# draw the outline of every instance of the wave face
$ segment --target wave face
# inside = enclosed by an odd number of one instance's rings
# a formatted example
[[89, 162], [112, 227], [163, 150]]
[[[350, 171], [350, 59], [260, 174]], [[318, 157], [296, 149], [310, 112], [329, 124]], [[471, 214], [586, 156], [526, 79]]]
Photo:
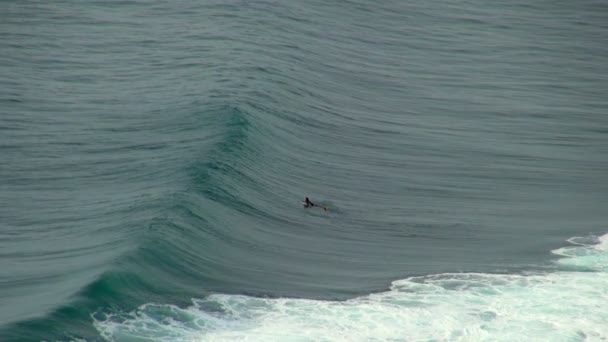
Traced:
[[[384, 1], [379, 5], [360, 1], [151, 1], [63, 1], [48, 3], [25, 1], [0, 6], [0, 341], [129, 341], [241, 339], [282, 340], [518, 339], [551, 336], [553, 340], [605, 340], [606, 309], [594, 305], [606, 297], [606, 260], [601, 241], [570, 240], [575, 246], [562, 247], [573, 236], [601, 236], [606, 233], [608, 193], [608, 98], [606, 27], [600, 14], [606, 6], [596, 2], [530, 4], [517, 0], [492, 4], [481, 2]], [[306, 196], [330, 210], [303, 209], [300, 202]]]

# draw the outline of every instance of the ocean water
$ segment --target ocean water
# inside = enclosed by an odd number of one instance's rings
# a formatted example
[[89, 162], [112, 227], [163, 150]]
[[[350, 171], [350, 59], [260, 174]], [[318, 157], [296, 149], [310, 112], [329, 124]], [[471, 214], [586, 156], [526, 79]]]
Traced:
[[[604, 1], [345, 1], [78, 1], [43, 1], [0, 1], [0, 341], [606, 341], [608, 337], [608, 6]], [[329, 210], [301, 207], [305, 195]]]

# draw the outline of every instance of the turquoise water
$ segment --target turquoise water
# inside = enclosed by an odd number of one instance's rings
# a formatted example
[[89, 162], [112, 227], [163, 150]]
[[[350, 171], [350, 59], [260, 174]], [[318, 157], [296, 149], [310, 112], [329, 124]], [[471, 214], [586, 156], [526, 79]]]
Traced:
[[[608, 186], [608, 45], [603, 2], [400, 2], [217, 2], [181, 1], [111, 1], [0, 2], [0, 325], [0, 341], [199, 341], [203, 340], [306, 341], [451, 341], [504, 340], [599, 341], [608, 339], [608, 265], [606, 249]], [[330, 208], [329, 212], [301, 207], [304, 196]]]

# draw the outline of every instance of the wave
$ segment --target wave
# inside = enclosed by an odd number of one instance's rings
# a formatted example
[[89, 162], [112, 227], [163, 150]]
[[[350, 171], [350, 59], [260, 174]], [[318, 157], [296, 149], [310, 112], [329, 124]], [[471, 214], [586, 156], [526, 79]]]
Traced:
[[[13, 331], [29, 331], [33, 325], [25, 319], [43, 315], [45, 324], [61, 321], [60, 335], [94, 336], [93, 332], [77, 327], [91, 312], [104, 307], [93, 316], [97, 332], [109, 340], [120, 341], [145, 335], [153, 340], [216, 339], [298, 339], [291, 333], [310, 327], [309, 339], [356, 340], [356, 336], [416, 339], [420, 336], [466, 336], [469, 323], [482, 334], [481, 321], [454, 321], [449, 329], [419, 329], [421, 335], [398, 335], [399, 323], [389, 317], [396, 315], [408, 321], [425, 313], [431, 318], [448, 309], [442, 317], [452, 321], [464, 313], [455, 308], [463, 303], [455, 301], [451, 307], [435, 306], [454, 294], [448, 287], [454, 282], [486, 284], [486, 288], [506, 291], [527, 280], [537, 285], [558, 280], [554, 273], [540, 276], [494, 275], [487, 273], [438, 273], [434, 276], [413, 277], [392, 283], [388, 292], [363, 295], [384, 289], [389, 282], [404, 274], [434, 274], [433, 270], [462, 268], [460, 260], [433, 264], [434, 250], [483, 250], [489, 262], [471, 267], [477, 270], [503, 268], [506, 273], [511, 270], [493, 250], [494, 246], [479, 246], [479, 229], [475, 226], [442, 221], [440, 217], [431, 223], [416, 220], [415, 216], [429, 211], [428, 203], [411, 203], [412, 220], [390, 201], [399, 199], [393, 185], [404, 179], [395, 171], [406, 161], [397, 159], [390, 145], [400, 140], [390, 135], [393, 123], [375, 123], [374, 128], [383, 132], [374, 143], [385, 147], [383, 155], [373, 146], [346, 135], [338, 137], [349, 146], [340, 157], [325, 154], [325, 145], [310, 139], [316, 131], [330, 144], [335, 127], [305, 116], [301, 111], [279, 110], [280, 106], [252, 104], [245, 97], [233, 104], [206, 105], [148, 129], [153, 133], [144, 144], [118, 146], [107, 155], [135, 152], [153, 162], [155, 173], [142, 166], [111, 177], [112, 165], [107, 175], [130, 190], [124, 202], [103, 201], [114, 210], [104, 213], [121, 225], [94, 229], [111, 237], [106, 241], [96, 236], [102, 250], [88, 249], [66, 262], [88, 255], [96, 264], [80, 264], [90, 275], [85, 278], [64, 268], [59, 269], [71, 287], [56, 283], [64, 295], [59, 297], [47, 287], [25, 294], [28, 299], [36, 291], [40, 297], [54, 299], [45, 309], [20, 307], [27, 314], [14, 318], [26, 322]], [[353, 194], [378, 195], [377, 185], [386, 186], [381, 205], [369, 203], [365, 216], [349, 197]], [[300, 210], [301, 194], [309, 194], [333, 208], [328, 214]], [[435, 193], [440, 201], [457, 195], [443, 185], [418, 185], [408, 188], [409, 193]], [[369, 183], [344, 179], [353, 164], [363, 168], [355, 179], [374, 180]], [[184, 298], [201, 297], [201, 288], [210, 295], [186, 305]], [[426, 301], [429, 288], [437, 288], [434, 301]], [[413, 311], [408, 302], [419, 302], [423, 312]], [[148, 304], [153, 297], [159, 303], [175, 298], [171, 304]], [[356, 151], [364, 151], [372, 160], [363, 160]], [[112, 132], [121, 136], [127, 132], [112, 128]], [[71, 308], [78, 307], [78, 314], [72, 317]], [[417, 271], [415, 260], [432, 260], [421, 262]], [[492, 317], [493, 310], [480, 316]], [[579, 278], [563, 278], [568, 283]], [[277, 330], [270, 323], [284, 326]], [[523, 291], [538, 291], [524, 286]], [[344, 327], [336, 330], [326, 328], [335, 326]], [[347, 127], [355, 131], [364, 127]], [[414, 241], [404, 249], [407, 240]]]
[[174, 305], [148, 303], [131, 312], [97, 312], [91, 316], [100, 334], [109, 341], [130, 341], [137, 339], [156, 341], [310, 341], [329, 340], [333, 341], [464, 340], [512, 341], [517, 340], [574, 340], [599, 341], [608, 338], [605, 324], [608, 314], [605, 290], [608, 286], [608, 234], [596, 239], [596, 245], [580, 244], [559, 249], [553, 252], [564, 257], [557, 261], [558, 269], [552, 272], [529, 274], [448, 273], [408, 278], [393, 282], [389, 291], [372, 294], [343, 301], [328, 301], [292, 298], [263, 298], [240, 295], [213, 294], [203, 299], [193, 299], [191, 306], [182, 308]]
[[[21, 204], [21, 211], [7, 212], [0, 254], [6, 266], [0, 273], [2, 293], [0, 299], [4, 306], [14, 308], [0, 313], [0, 323], [7, 324], [46, 316], [61, 316], [66, 307], [83, 304], [86, 309], [114, 300], [121, 302], [138, 301], [137, 291], [155, 289], [150, 279], [181, 264], [188, 252], [175, 239], [193, 237], [183, 233], [194, 224], [204, 222], [203, 216], [187, 198], [192, 189], [193, 169], [197, 169], [199, 186], [211, 193], [211, 182], [199, 174], [211, 174], [228, 163], [225, 159], [230, 146], [238, 146], [244, 119], [242, 113], [230, 106], [218, 105], [181, 112], [169, 119], [160, 115], [129, 120], [130, 129], [125, 129], [123, 120], [97, 118], [101, 127], [90, 132], [76, 124], [73, 129], [88, 137], [72, 144], [73, 137], [52, 128], [63, 124], [49, 122], [49, 134], [40, 134], [39, 139], [47, 142], [46, 146], [36, 146], [40, 153], [56, 154], [52, 168], [39, 167], [6, 174], [10, 183], [2, 194]], [[166, 261], [176, 253], [181, 259], [163, 269], [163, 263], [153, 264], [159, 260]], [[30, 219], [23, 216], [28, 210], [35, 213]], [[157, 254], [167, 249], [174, 251], [166, 255]], [[27, 146], [15, 145], [16, 149], [27, 150]], [[183, 219], [190, 220], [190, 227], [183, 225]], [[122, 294], [117, 288], [130, 289]], [[24, 201], [26, 196], [31, 196], [31, 202]], [[40, 159], [40, 166], [48, 161]]]

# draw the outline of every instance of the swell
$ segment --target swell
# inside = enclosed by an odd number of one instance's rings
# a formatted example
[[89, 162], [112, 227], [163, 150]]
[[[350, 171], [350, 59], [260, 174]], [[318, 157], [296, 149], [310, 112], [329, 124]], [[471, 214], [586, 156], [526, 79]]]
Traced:
[[[70, 178], [51, 176], [51, 171], [75, 170], [67, 160], [64, 165], [57, 161], [46, 179], [45, 170], [19, 174], [4, 169], [12, 184], [3, 194], [20, 199], [24, 191], [31, 191], [40, 197], [47, 196], [46, 202], [29, 204], [32, 210], [39, 209], [49, 212], [44, 222], [24, 217], [21, 211], [6, 212], [8, 228], [2, 230], [2, 258], [11, 266], [25, 268], [23, 272], [10, 275], [3, 273], [3, 303], [14, 308], [7, 317], [2, 317], [4, 328], [0, 334], [3, 340], [37, 340], [48, 338], [51, 330], [61, 337], [67, 330], [79, 336], [95, 335], [87, 323], [89, 314], [99, 307], [130, 307], [148, 298], [179, 293], [180, 284], [188, 285], [187, 279], [182, 283], [177, 279], [190, 275], [192, 279], [202, 280], [205, 267], [194, 273], [201, 261], [200, 256], [194, 257], [192, 241], [205, 240], [205, 216], [191, 198], [197, 187], [209, 189], [207, 193], [219, 195], [221, 191], [210, 185], [216, 173], [226, 171], [244, 136], [247, 124], [244, 114], [227, 106], [209, 106], [184, 113], [176, 121], [164, 122], [162, 118], [137, 130], [123, 130], [111, 123], [101, 131], [105, 138], [119, 142], [111, 146], [84, 141], [64, 154], [58, 150], [68, 143], [65, 136], [50, 134], [48, 148], [65, 160], [82, 155], [77, 176]], [[199, 178], [203, 187], [191, 182], [192, 177]], [[69, 195], [90, 196], [76, 200]], [[62, 185], [66, 193], [57, 192]]]
[[[255, 155], [247, 155], [255, 147], [248, 143], [249, 115], [246, 111], [256, 110], [246, 104], [254, 97], [258, 103], [266, 95], [245, 84], [231, 82], [230, 72], [264, 73], [265, 69], [217, 64], [206, 69], [215, 87], [204, 94], [196, 80], [190, 79], [193, 90], [178, 94], [177, 99], [162, 93], [160, 88], [141, 84], [132, 91], [133, 84], [122, 77], [104, 77], [115, 89], [139, 98], [138, 110], [132, 112], [129, 103], [116, 94], [104, 94], [83, 100], [79, 94], [64, 93], [62, 100], [48, 98], [36, 99], [39, 106], [48, 106], [52, 119], [39, 120], [40, 114], [27, 110], [29, 98], [10, 104], [12, 113], [5, 117], [2, 126], [9, 132], [1, 148], [10, 167], [0, 169], [1, 175], [8, 183], [1, 195], [14, 201], [14, 206], [0, 207], [8, 229], [2, 229], [2, 246], [2, 258], [15, 266], [28, 269], [29, 273], [21, 275], [2, 274], [3, 294], [2, 303], [18, 309], [4, 312], [0, 322], [13, 337], [36, 340], [35, 330], [45, 339], [44, 331], [82, 331], [86, 313], [101, 306], [137, 305], [150, 296], [170, 296], [181, 292], [177, 287], [185, 287], [180, 298], [187, 295], [190, 286], [200, 294], [201, 282], [221, 285], [228, 281], [221, 277], [223, 262], [214, 257], [212, 249], [227, 246], [238, 248], [234, 241], [239, 234], [226, 229], [224, 218], [209, 212], [216, 206], [245, 212], [255, 210], [256, 205], [241, 198], [232, 179], [255, 185], [251, 172]], [[48, 222], [41, 222], [25, 216], [28, 211], [47, 216]], [[110, 76], [113, 71], [124, 71], [114, 65], [100, 64]], [[200, 62], [189, 66], [177, 65], [180, 70], [200, 70]], [[58, 241], [54, 248], [47, 248], [43, 244], [49, 236]], [[73, 63], [65, 65], [70, 74], [79, 74]], [[79, 47], [72, 43], [63, 48], [69, 49]], [[35, 271], [46, 266], [43, 275]], [[95, 91], [91, 86], [85, 85], [86, 91]], [[201, 247], [210, 249], [198, 254]], [[235, 96], [241, 90], [245, 95]], [[69, 319], [73, 313], [78, 319]]]

